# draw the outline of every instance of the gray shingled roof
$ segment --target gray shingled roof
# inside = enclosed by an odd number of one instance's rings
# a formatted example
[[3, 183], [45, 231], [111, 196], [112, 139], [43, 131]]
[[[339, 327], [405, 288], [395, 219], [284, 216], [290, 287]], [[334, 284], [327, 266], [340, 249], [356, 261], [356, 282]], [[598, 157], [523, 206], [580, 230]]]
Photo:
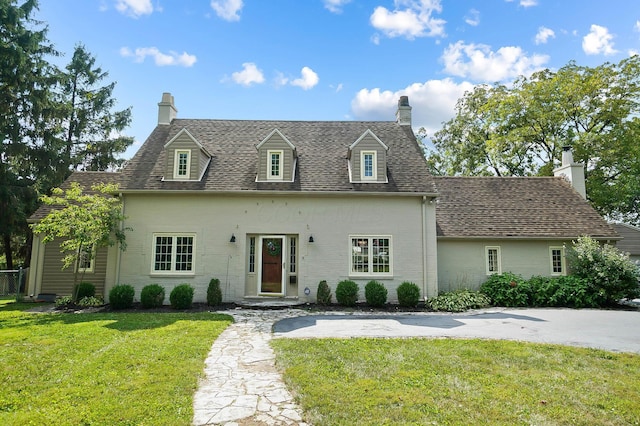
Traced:
[[600, 239], [617, 239], [618, 235], [589, 204], [563, 178], [549, 177], [436, 177], [435, 180], [439, 195], [436, 211], [437, 233], [439, 237], [465, 238], [474, 237], [499, 238], [543, 238], [574, 239], [585, 234]]
[[[107, 172], [97, 172], [89, 171], [87, 172], [75, 172], [60, 186], [63, 190], [69, 188], [73, 182], [78, 182], [83, 189], [83, 193], [89, 194], [95, 192], [91, 190], [91, 186], [101, 183], [120, 183], [121, 173]], [[42, 204], [29, 219], [29, 222], [37, 222], [46, 216], [55, 207], [47, 204]]]
[[[124, 190], [182, 190], [231, 191], [265, 191], [314, 192], [333, 191], [338, 192], [435, 193], [435, 187], [426, 165], [423, 155], [410, 126], [401, 126], [394, 122], [326, 121], [264, 121], [242, 120], [174, 119], [170, 125], [158, 125], [137, 153], [122, 172]], [[164, 145], [184, 128], [214, 156], [201, 182], [185, 182], [163, 181], [165, 158]], [[388, 164], [389, 184], [354, 184], [349, 182], [347, 159], [348, 147], [362, 135], [368, 128], [389, 147]], [[256, 182], [258, 156], [256, 146], [275, 129], [278, 129], [296, 148], [298, 159], [295, 182], [288, 183]]]

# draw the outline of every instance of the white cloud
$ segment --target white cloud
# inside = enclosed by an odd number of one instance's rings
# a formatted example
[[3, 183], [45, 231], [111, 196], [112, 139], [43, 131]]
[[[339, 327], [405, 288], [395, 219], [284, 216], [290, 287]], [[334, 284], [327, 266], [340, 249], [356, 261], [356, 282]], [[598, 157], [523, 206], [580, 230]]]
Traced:
[[468, 25], [472, 26], [476, 26], [479, 25], [480, 21], [480, 13], [479, 11], [475, 9], [471, 9], [465, 17], [465, 21]]
[[243, 7], [243, 0], [212, 0], [210, 5], [219, 17], [225, 20], [230, 21], [239, 21], [240, 17], [239, 13]]
[[326, 9], [333, 13], [341, 13], [344, 5], [348, 4], [351, 0], [323, 0], [324, 5]]
[[543, 44], [547, 43], [548, 39], [551, 38], [555, 38], [555, 32], [552, 30], [548, 28], [544, 27], [539, 27], [538, 33], [536, 34], [535, 39], [535, 43], [536, 45]]
[[370, 89], [361, 89], [351, 103], [351, 108], [354, 118], [360, 120], [394, 120], [398, 101], [401, 95], [409, 96], [409, 101], [412, 108], [412, 128], [417, 129], [424, 127], [430, 135], [442, 127], [442, 123], [452, 118], [455, 114], [455, 105], [465, 92], [473, 90], [473, 85], [469, 82], [456, 83], [447, 77], [442, 80], [430, 80], [423, 83], [415, 83], [403, 89], [394, 92], [388, 90], [382, 91], [378, 88]]
[[640, 20], [637, 20], [634, 26], [634, 30], [637, 32], [640, 32]]
[[304, 66], [301, 71], [301, 77], [293, 80], [290, 84], [293, 86], [297, 86], [303, 88], [301, 89], [307, 90], [312, 88], [318, 84], [319, 78], [317, 74], [311, 68]]
[[491, 51], [489, 46], [481, 44], [465, 44], [461, 40], [454, 44], [450, 44], [445, 50], [441, 58], [445, 66], [444, 71], [449, 74], [478, 81], [492, 83], [516, 77], [520, 75], [528, 75], [537, 70], [541, 69], [550, 58], [546, 55], [537, 55], [527, 56], [520, 47], [508, 46], [502, 47], [495, 52]]
[[391, 11], [381, 6], [376, 7], [370, 18], [371, 25], [388, 37], [404, 37], [412, 41], [415, 37], [435, 36], [445, 36], [444, 25], [446, 21], [432, 17], [433, 12], [434, 13], [443, 11], [439, 0], [394, 0], [395, 9]]
[[147, 15], [153, 13], [153, 6], [150, 0], [116, 0], [116, 4], [115, 7], [120, 13], [136, 18], [143, 15]]
[[241, 85], [248, 87], [254, 84], [262, 84], [265, 80], [263, 73], [254, 63], [242, 63], [243, 69], [242, 71], [232, 73], [232, 77], [233, 81]]
[[133, 57], [136, 62], [143, 62], [148, 55], [154, 59], [154, 63], [158, 66], [177, 66], [190, 67], [194, 65], [197, 60], [196, 56], [184, 52], [181, 54], [171, 51], [168, 53], [163, 53], [155, 47], [147, 47], [137, 48], [133, 51], [127, 47], [123, 47], [119, 50], [122, 57]]
[[521, 6], [526, 8], [527, 7], [537, 6], [538, 2], [537, 0], [521, 0], [519, 4]]
[[590, 28], [590, 33], [583, 37], [582, 45], [584, 52], [588, 55], [602, 54], [607, 55], [611, 55], [618, 52], [613, 47], [613, 35], [609, 33], [608, 28], [593, 24]]

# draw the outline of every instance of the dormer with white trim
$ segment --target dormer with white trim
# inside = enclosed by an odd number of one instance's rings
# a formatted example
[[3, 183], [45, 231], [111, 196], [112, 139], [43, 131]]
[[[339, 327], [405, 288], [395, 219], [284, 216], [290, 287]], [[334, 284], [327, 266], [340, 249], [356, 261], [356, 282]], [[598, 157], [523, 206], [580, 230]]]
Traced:
[[371, 130], [367, 129], [348, 149], [348, 165], [350, 182], [355, 183], [388, 183], [387, 168], [387, 154], [389, 149]]
[[166, 152], [165, 165], [164, 181], [200, 181], [202, 178], [211, 160], [212, 156], [200, 142], [184, 128], [163, 146]]
[[297, 155], [295, 146], [278, 129], [274, 129], [270, 134], [259, 143], [256, 147], [258, 151], [258, 171], [256, 179], [257, 182], [294, 182], [297, 163]]

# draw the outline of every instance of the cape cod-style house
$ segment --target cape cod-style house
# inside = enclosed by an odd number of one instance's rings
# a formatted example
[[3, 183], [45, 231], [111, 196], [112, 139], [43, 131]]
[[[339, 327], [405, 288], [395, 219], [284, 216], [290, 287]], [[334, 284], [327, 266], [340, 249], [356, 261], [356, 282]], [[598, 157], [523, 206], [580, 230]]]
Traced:
[[[179, 119], [172, 95], [165, 93], [159, 105], [157, 126], [125, 168], [118, 173], [75, 172], [64, 185], [77, 181], [86, 188], [98, 181], [118, 182], [126, 217], [127, 249], [123, 252], [114, 247], [101, 250], [85, 267], [85, 280], [93, 282], [101, 294], [107, 295], [111, 287], [122, 282], [136, 287], [136, 298], [144, 286], [155, 282], [165, 287], [167, 294], [178, 284], [187, 283], [195, 287], [195, 301], [205, 301], [208, 282], [214, 277], [220, 279], [224, 300], [235, 302], [256, 298], [275, 297], [313, 303], [319, 281], [326, 280], [334, 290], [339, 281], [349, 279], [358, 282], [362, 291], [367, 281], [376, 280], [387, 286], [390, 301], [396, 300], [396, 287], [406, 280], [418, 284], [424, 298], [459, 287], [477, 288], [490, 274], [509, 271], [526, 275], [567, 274], [563, 246], [582, 235], [613, 242], [620, 237], [585, 201], [583, 165], [574, 165], [568, 150], [554, 178], [467, 178], [431, 176], [411, 126], [411, 107], [406, 96], [399, 98], [395, 121], [284, 121]], [[43, 244], [35, 237], [28, 293], [71, 294], [72, 271], [61, 271], [60, 252], [55, 243]], [[30, 220], [42, 219], [50, 207], [44, 205]]]

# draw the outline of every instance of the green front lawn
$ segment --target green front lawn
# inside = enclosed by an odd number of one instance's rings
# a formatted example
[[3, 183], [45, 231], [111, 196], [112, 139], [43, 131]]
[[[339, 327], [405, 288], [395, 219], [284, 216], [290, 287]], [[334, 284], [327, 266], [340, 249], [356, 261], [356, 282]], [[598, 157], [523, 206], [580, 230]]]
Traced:
[[79, 425], [83, 424], [102, 425], [120, 424], [135, 425], [189, 425], [193, 416], [193, 396], [204, 368], [204, 361], [215, 339], [233, 321], [229, 316], [209, 313], [147, 313], [35, 314], [23, 312], [34, 304], [13, 304], [1, 299], [0, 307], [0, 425]]
[[277, 339], [272, 341], [279, 367], [284, 371], [285, 380], [298, 398], [309, 420], [315, 425], [465, 425], [470, 424], [503, 425], [531, 424], [544, 425], [599, 425], [640, 424], [640, 355], [622, 354], [589, 349], [507, 341], [438, 339]]

